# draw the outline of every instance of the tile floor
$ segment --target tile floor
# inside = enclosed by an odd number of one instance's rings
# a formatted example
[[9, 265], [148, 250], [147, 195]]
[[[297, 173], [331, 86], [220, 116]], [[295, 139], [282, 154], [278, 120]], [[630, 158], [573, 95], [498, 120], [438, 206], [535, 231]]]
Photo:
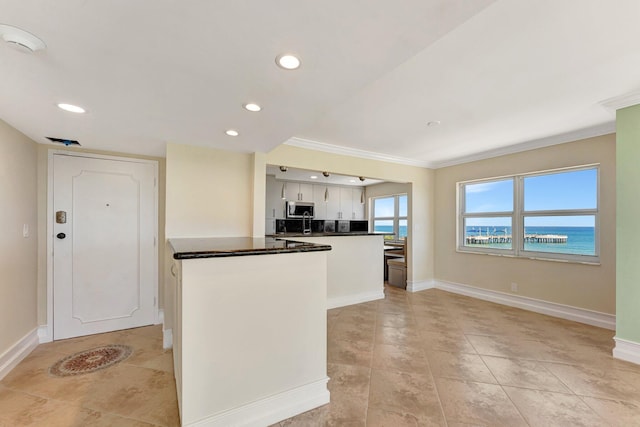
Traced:
[[[179, 421], [171, 351], [162, 350], [162, 331], [159, 325], [59, 341], [40, 345], [0, 382], [0, 427], [34, 426], [61, 427], [73, 426], [108, 427], [178, 426]], [[74, 353], [107, 344], [123, 344], [131, 346], [134, 352], [128, 359], [114, 366], [89, 374], [61, 378], [48, 375], [48, 368], [59, 359]]]
[[308, 426], [456, 426], [640, 426], [640, 366], [611, 358], [614, 332], [436, 290], [409, 293], [387, 286], [385, 300], [331, 310], [328, 315], [328, 368], [332, 403], [280, 423], [281, 427]]
[[[385, 300], [331, 310], [328, 314], [328, 368], [332, 403], [277, 424], [281, 426], [450, 426], [640, 426], [640, 367], [611, 358], [614, 332], [435, 290], [412, 293], [388, 287]], [[0, 427], [30, 426], [177, 426], [178, 420], [170, 351], [163, 352], [160, 327], [155, 326], [43, 344], [0, 382]], [[134, 354], [125, 362], [102, 371], [77, 377], [55, 378], [47, 374], [47, 368], [57, 360], [72, 353], [108, 343], [119, 343], [134, 346]]]

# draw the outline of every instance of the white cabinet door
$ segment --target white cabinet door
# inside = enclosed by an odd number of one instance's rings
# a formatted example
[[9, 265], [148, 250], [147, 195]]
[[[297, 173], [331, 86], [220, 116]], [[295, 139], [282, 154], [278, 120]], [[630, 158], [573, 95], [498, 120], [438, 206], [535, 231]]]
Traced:
[[284, 211], [285, 201], [281, 197], [281, 191], [283, 183], [280, 181], [276, 181], [275, 177], [267, 175], [266, 180], [266, 205], [265, 218], [276, 218], [280, 219], [284, 218]]
[[352, 191], [352, 219], [357, 220], [365, 220], [365, 204], [361, 202], [362, 193], [366, 190], [363, 188], [354, 188]]
[[340, 212], [339, 219], [348, 220], [352, 219], [352, 204], [353, 206], [352, 199], [352, 188], [342, 187], [338, 190], [340, 190]]
[[312, 202], [313, 200], [313, 186], [312, 184], [308, 184], [300, 183], [299, 186], [299, 199], [297, 200], [308, 202]]
[[313, 200], [315, 207], [315, 218], [313, 219], [322, 220], [327, 219], [327, 203], [325, 203], [324, 198], [325, 189], [328, 188], [324, 185], [313, 185]]
[[326, 204], [326, 219], [332, 220], [335, 219], [340, 219], [340, 188], [336, 187], [328, 186], [328, 201], [324, 204]]

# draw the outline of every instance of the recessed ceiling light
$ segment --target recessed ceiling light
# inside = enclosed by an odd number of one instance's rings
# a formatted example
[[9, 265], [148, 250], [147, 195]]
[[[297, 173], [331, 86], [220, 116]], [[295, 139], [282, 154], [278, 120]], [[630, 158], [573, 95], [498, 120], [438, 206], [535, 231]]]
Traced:
[[438, 121], [429, 121], [427, 124], [427, 126], [437, 126], [441, 124], [441, 121], [437, 120]]
[[45, 49], [46, 47], [45, 43], [40, 39], [34, 35], [22, 29], [8, 25], [0, 24], [0, 35], [3, 40], [18, 50], [29, 53]]
[[313, 175], [309, 177], [311, 178], [309, 179], [316, 179], [319, 177], [315, 175]]
[[69, 112], [77, 113], [82, 114], [80, 113], [85, 113], [86, 111], [84, 108], [70, 104], [62, 103], [58, 103], [57, 106], [62, 109]]
[[239, 132], [235, 130], [231, 129], [225, 131], [226, 135], [230, 136], [234, 136], [234, 137], [239, 135]]
[[278, 66], [284, 69], [290, 70], [294, 70], [300, 67], [301, 63], [299, 58], [291, 54], [284, 54], [280, 55], [276, 58], [276, 62]]
[[243, 105], [243, 109], [244, 108], [249, 111], [253, 112], [257, 112], [261, 110], [261, 106], [255, 103], [247, 103]]

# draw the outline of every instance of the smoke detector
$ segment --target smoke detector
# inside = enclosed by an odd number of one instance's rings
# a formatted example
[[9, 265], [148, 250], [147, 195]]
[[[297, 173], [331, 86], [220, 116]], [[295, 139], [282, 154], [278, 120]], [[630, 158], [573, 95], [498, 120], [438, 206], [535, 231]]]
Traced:
[[0, 35], [4, 41], [8, 43], [17, 50], [27, 53], [35, 52], [39, 50], [44, 50], [46, 47], [45, 43], [40, 39], [34, 35], [22, 29], [8, 25], [0, 24]]

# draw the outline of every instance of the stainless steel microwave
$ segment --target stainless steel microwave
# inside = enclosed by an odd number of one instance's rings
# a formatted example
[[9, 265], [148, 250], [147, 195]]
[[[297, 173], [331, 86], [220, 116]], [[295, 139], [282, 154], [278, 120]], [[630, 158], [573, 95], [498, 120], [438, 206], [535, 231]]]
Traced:
[[286, 218], [314, 218], [314, 203], [312, 202], [286, 201]]

